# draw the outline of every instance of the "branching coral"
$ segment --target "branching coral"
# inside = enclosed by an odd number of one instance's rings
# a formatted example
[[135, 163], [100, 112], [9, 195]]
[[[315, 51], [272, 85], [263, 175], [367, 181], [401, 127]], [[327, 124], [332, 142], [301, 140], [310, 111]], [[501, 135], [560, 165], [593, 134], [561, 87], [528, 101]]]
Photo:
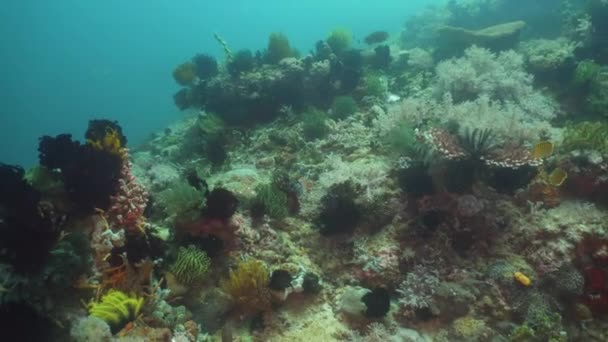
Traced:
[[222, 291], [231, 296], [236, 310], [241, 313], [246, 314], [254, 314], [259, 312], [268, 310], [270, 307], [270, 301], [268, 285], [269, 283], [269, 274], [263, 263], [257, 260], [247, 260], [239, 263], [236, 269], [230, 272], [228, 279], [223, 280], [220, 284]]
[[198, 283], [204, 279], [210, 267], [210, 260], [204, 252], [192, 245], [191, 245], [186, 248], [180, 247], [177, 257], [174, 263], [170, 266], [169, 270], [181, 284], [188, 285], [192, 285]]
[[400, 295], [399, 302], [400, 305], [407, 309], [416, 309], [427, 308], [431, 306], [433, 302], [433, 297], [440, 283], [438, 278], [436, 272], [421, 265], [417, 265], [414, 269], [407, 274], [406, 279], [402, 282], [397, 291]]
[[115, 290], [111, 290], [102, 297], [100, 301], [91, 303], [89, 305], [89, 314], [94, 317], [100, 318], [109, 324], [113, 329], [118, 330], [121, 328], [127, 323], [136, 319], [140, 312], [144, 303], [144, 298], [133, 295], [128, 295], [120, 291]]

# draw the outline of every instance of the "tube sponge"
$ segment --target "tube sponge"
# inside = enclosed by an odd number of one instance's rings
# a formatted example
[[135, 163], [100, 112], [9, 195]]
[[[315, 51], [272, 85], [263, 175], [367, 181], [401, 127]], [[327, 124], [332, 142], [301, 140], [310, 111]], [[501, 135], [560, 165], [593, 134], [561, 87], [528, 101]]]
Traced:
[[139, 314], [143, 305], [144, 298], [133, 295], [129, 295], [117, 290], [111, 290], [102, 297], [100, 301], [89, 304], [89, 315], [95, 317], [102, 319], [114, 328], [120, 329], [127, 323], [135, 319]]
[[182, 285], [191, 285], [203, 280], [209, 269], [210, 265], [210, 260], [206, 254], [201, 250], [192, 245], [186, 248], [180, 247], [176, 261], [171, 266], [169, 271]]

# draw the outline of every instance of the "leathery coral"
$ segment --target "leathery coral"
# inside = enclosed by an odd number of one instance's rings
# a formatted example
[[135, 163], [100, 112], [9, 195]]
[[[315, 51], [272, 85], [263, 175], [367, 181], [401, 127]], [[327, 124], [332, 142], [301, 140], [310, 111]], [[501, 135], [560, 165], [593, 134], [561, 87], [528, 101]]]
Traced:
[[116, 194], [111, 197], [111, 206], [107, 213], [108, 220], [111, 226], [115, 228], [123, 228], [129, 231], [136, 231], [141, 230], [144, 223], [144, 213], [148, 200], [148, 194], [145, 188], [137, 182], [131, 171], [131, 164], [126, 158], [122, 166], [120, 178], [118, 182], [118, 190]]

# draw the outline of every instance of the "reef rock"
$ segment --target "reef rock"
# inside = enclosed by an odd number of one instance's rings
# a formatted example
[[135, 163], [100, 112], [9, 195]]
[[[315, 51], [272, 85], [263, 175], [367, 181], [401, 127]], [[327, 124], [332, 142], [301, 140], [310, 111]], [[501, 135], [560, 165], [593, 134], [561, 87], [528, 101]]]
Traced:
[[452, 55], [457, 55], [461, 53], [468, 47], [472, 45], [488, 48], [494, 51], [501, 51], [511, 49], [515, 47], [519, 41], [519, 34], [527, 24], [522, 21], [515, 21], [513, 22], [505, 23], [488, 27], [478, 30], [471, 30], [459, 27], [445, 26], [439, 28], [437, 32], [439, 41], [445, 54]]

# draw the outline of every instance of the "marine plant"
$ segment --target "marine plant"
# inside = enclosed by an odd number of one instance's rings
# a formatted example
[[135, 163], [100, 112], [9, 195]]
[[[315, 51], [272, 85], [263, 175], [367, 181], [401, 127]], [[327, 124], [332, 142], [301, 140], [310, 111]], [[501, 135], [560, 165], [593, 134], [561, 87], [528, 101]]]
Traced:
[[361, 220], [363, 215], [362, 208], [356, 203], [357, 193], [355, 187], [351, 181], [333, 184], [327, 191], [326, 195], [321, 199], [320, 210], [316, 222], [322, 235], [332, 235], [348, 233], [352, 233], [355, 229]]
[[173, 264], [169, 267], [169, 271], [181, 284], [188, 285], [199, 283], [204, 279], [208, 272], [210, 265], [210, 260], [205, 252], [190, 244], [188, 247], [180, 247], [178, 253], [177, 257]]
[[323, 138], [329, 133], [330, 129], [327, 123], [328, 116], [325, 112], [312, 108], [305, 112], [302, 117], [302, 125], [304, 137], [308, 140], [314, 140]]
[[364, 75], [364, 92], [365, 96], [369, 96], [377, 98], [382, 100], [386, 98], [387, 90], [386, 82], [383, 79], [382, 75], [380, 73], [368, 72]]
[[290, 45], [288, 38], [284, 34], [274, 32], [269, 37], [268, 44], [266, 54], [266, 61], [271, 64], [278, 64], [278, 62], [285, 58], [292, 57], [294, 56], [294, 52]]
[[218, 74], [218, 66], [217, 62], [215, 58], [209, 55], [205, 54], [197, 54], [192, 58], [192, 62], [196, 65], [196, 74], [200, 80], [206, 80]]
[[417, 140], [414, 129], [410, 126], [406, 124], [401, 123], [391, 129], [386, 136], [385, 140], [391, 149], [393, 151], [397, 154], [402, 155], [406, 155], [412, 157], [416, 155], [416, 150], [420, 145]]
[[197, 78], [197, 67], [195, 63], [191, 62], [186, 62], [179, 65], [174, 69], [173, 74], [174, 79], [179, 85], [184, 86], [189, 86], [193, 85]]
[[159, 193], [157, 199], [167, 214], [180, 222], [192, 222], [198, 218], [205, 203], [205, 197], [203, 193], [185, 182], [178, 181], [166, 189]]
[[326, 40], [327, 43], [331, 48], [333, 52], [338, 55], [349, 48], [352, 42], [352, 36], [351, 32], [347, 29], [343, 28], [337, 28], [332, 30]]
[[251, 71], [255, 66], [255, 60], [253, 55], [251, 51], [247, 49], [238, 50], [226, 66], [228, 72], [231, 76], [236, 77], [245, 72]]
[[249, 206], [254, 217], [260, 217], [266, 214], [271, 217], [277, 219], [281, 219], [285, 217], [289, 214], [288, 205], [288, 200], [287, 196], [279, 187], [274, 184], [262, 184], [255, 188], [256, 195]]
[[568, 152], [575, 150], [594, 150], [604, 154], [608, 154], [608, 123], [599, 121], [595, 122], [589, 121], [585, 121], [579, 123], [566, 125], [562, 146], [563, 151]]
[[144, 303], [144, 298], [133, 295], [135, 294], [128, 295], [121, 291], [115, 290], [111, 290], [102, 297], [100, 301], [90, 303], [88, 307], [89, 314], [94, 317], [100, 318], [109, 324], [114, 332], [120, 330], [127, 323], [136, 319], [139, 315]]
[[225, 128], [225, 124], [223, 120], [217, 115], [213, 113], [206, 113], [199, 116], [197, 120], [197, 124], [199, 128], [202, 133], [205, 140], [217, 140], [224, 132]]
[[239, 262], [235, 270], [230, 271], [228, 278], [220, 282], [220, 286], [223, 292], [229, 295], [232, 299], [235, 310], [244, 315], [256, 314], [270, 309], [269, 276], [268, 271], [262, 262], [254, 259], [251, 259]]
[[333, 118], [338, 119], [344, 119], [350, 116], [358, 111], [358, 106], [355, 100], [350, 96], [338, 96], [333, 100], [331, 108], [331, 114]]
[[573, 82], [577, 85], [582, 86], [590, 84], [594, 80], [596, 76], [601, 70], [601, 66], [593, 61], [589, 60], [583, 60], [577, 64], [574, 75]]

